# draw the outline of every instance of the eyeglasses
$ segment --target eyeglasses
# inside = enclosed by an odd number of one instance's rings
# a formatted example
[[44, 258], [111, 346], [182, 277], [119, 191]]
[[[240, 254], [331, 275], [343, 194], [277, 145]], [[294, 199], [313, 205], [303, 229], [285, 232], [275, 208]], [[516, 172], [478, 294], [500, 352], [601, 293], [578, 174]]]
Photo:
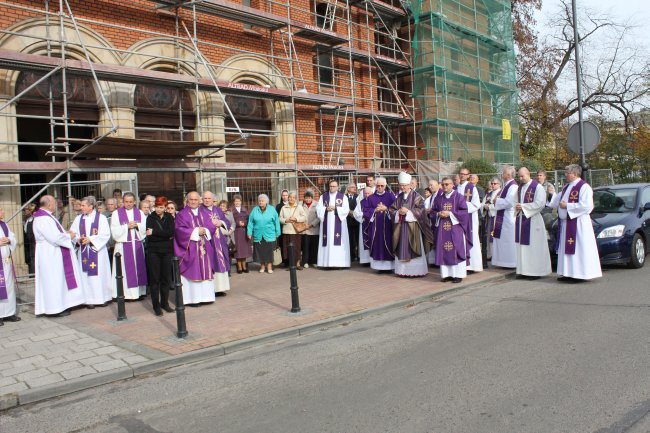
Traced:
[[492, 182], [489, 184], [494, 185], [498, 185], [500, 184], [496, 182]]
[[461, 176], [469, 176], [469, 173], [460, 173]]

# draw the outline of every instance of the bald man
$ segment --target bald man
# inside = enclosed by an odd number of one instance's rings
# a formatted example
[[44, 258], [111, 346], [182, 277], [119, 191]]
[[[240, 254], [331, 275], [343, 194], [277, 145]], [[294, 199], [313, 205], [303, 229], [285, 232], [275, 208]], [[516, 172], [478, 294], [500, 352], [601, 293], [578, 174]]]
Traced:
[[525, 167], [521, 167], [518, 172], [520, 183], [518, 195], [518, 201], [515, 207], [516, 218], [515, 227], [515, 236], [517, 259], [516, 273], [518, 278], [534, 279], [551, 274], [551, 261], [547, 241], [545, 225], [541, 213], [546, 205], [546, 191], [543, 185], [532, 179], [529, 169]]
[[85, 303], [85, 295], [82, 286], [77, 262], [74, 256], [74, 247], [72, 241], [76, 234], [65, 230], [53, 215], [57, 207], [56, 199], [52, 196], [47, 195], [42, 197], [39, 203], [41, 208], [34, 213], [33, 229], [36, 243], [35, 292], [35, 315], [41, 314], [63, 316], [70, 314], [69, 308]]

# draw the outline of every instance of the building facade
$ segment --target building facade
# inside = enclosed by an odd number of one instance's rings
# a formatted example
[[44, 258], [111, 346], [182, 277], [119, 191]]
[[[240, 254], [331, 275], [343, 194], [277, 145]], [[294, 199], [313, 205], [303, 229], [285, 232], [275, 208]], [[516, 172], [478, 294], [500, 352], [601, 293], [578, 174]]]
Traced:
[[[402, 170], [414, 171], [416, 159], [454, 160], [477, 155], [501, 161], [516, 157], [517, 140], [492, 142], [507, 111], [504, 105], [514, 93], [509, 79], [493, 78], [514, 65], [510, 26], [495, 36], [494, 15], [509, 4], [498, 0], [448, 2], [462, 8], [457, 18], [449, 18], [449, 5], [432, 0], [416, 4], [398, 0], [206, 0], [193, 2], [176, 0], [87, 1], [75, 0], [9, 0], [0, 4], [0, 174], [4, 188], [0, 188], [0, 203], [13, 218], [14, 231], [20, 232], [20, 206], [47, 190], [61, 198], [88, 193], [107, 198], [118, 180], [136, 178], [132, 186], [139, 191], [181, 199], [184, 191], [209, 189], [224, 197], [231, 191], [241, 192], [250, 204], [260, 192], [268, 193], [275, 202], [281, 188], [320, 190], [330, 175], [354, 182], [356, 175], [379, 173], [391, 176]], [[459, 127], [450, 113], [457, 106], [469, 107], [472, 128]], [[476, 50], [475, 69], [445, 67], [443, 59], [464, 59]], [[450, 48], [465, 28], [473, 30], [458, 58]], [[69, 185], [97, 182], [97, 186], [78, 194]], [[447, 143], [456, 138], [466, 143], [460, 150]], [[449, 24], [458, 18], [465, 24], [461, 30]], [[510, 117], [511, 130], [516, 138], [516, 121]], [[468, 22], [471, 8], [476, 11], [474, 23]], [[11, 189], [9, 185], [44, 185]]]

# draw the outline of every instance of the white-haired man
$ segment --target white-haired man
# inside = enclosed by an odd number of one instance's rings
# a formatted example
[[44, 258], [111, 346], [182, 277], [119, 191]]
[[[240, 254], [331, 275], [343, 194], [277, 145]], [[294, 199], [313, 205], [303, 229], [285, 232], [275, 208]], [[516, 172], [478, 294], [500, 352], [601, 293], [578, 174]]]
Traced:
[[555, 194], [548, 206], [558, 209], [559, 224], [557, 252], [558, 256], [557, 273], [561, 281], [573, 282], [601, 277], [602, 274], [596, 241], [590, 214], [594, 207], [592, 188], [581, 178], [582, 170], [579, 165], [571, 164], [565, 168], [565, 177], [567, 182], [560, 194]]

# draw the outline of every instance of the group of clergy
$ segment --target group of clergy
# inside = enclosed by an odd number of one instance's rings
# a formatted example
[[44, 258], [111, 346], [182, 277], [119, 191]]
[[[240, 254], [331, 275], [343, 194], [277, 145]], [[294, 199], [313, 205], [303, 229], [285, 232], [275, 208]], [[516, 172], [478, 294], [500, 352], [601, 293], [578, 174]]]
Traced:
[[[593, 190], [581, 177], [582, 171], [579, 165], [568, 165], [565, 170], [566, 184], [558, 194], [551, 184], [546, 188], [531, 177], [530, 171], [524, 166], [516, 173], [513, 166], [503, 167], [501, 179], [481, 203], [476, 186], [468, 180], [470, 172], [461, 167], [457, 186], [449, 176], [428, 184], [432, 195], [425, 200], [413, 187], [411, 175], [403, 171], [398, 177], [400, 192], [396, 195], [388, 191], [386, 179], [370, 177], [358, 206], [351, 213], [348, 203], [335, 180], [329, 182], [328, 191], [321, 195], [316, 210], [320, 223], [318, 266], [325, 268], [345, 268], [351, 266], [347, 219], [351, 214], [359, 224], [359, 260], [381, 273], [394, 273], [402, 278], [427, 276], [430, 263], [439, 266], [442, 282], [459, 283], [470, 272], [481, 272], [483, 268], [479, 230], [479, 212], [485, 215], [490, 229], [487, 235], [493, 266], [515, 269], [518, 278], [541, 278], [552, 272], [545, 225], [541, 214], [548, 208], [557, 209], [559, 220], [556, 250], [558, 255], [557, 273], [560, 280], [574, 282], [602, 276], [594, 232], [589, 215], [593, 208]], [[54, 216], [57, 203], [53, 196], [41, 197], [40, 207], [34, 214], [33, 228], [36, 246], [35, 315], [68, 315], [70, 308], [79, 305], [105, 305], [117, 296], [116, 269], [118, 261], [122, 267], [125, 299], [136, 300], [145, 296], [148, 279], [143, 242], [153, 229], [147, 229], [146, 216], [135, 205], [135, 196], [127, 191], [123, 198], [123, 206], [113, 212], [110, 221], [95, 209], [96, 202], [93, 196], [81, 200], [81, 214], [76, 217], [69, 230], [65, 230]], [[186, 196], [186, 206], [176, 215], [173, 239], [173, 255], [178, 256], [184, 303], [192, 306], [214, 302], [216, 294], [229, 290], [230, 258], [228, 248], [229, 222], [208, 191], [203, 194], [203, 204], [197, 191]], [[15, 295], [15, 275], [11, 255], [16, 245], [15, 236], [3, 221], [4, 213], [0, 208], [0, 325], [5, 321], [17, 321]], [[111, 267], [106, 246], [111, 237], [115, 242], [114, 253], [120, 257]]]
[[[549, 275], [552, 271], [546, 228], [543, 215], [551, 209], [557, 209], [558, 221], [558, 229], [555, 248], [558, 257], [557, 272], [559, 280], [570, 282], [584, 281], [602, 276], [596, 240], [589, 214], [593, 209], [593, 189], [581, 178], [582, 168], [578, 165], [572, 164], [565, 168], [566, 183], [561, 192], [557, 193], [552, 183], [545, 186], [541, 182], [544, 176], [538, 176], [538, 180], [532, 179], [529, 169], [523, 166], [516, 174], [513, 166], [505, 167], [502, 172], [501, 180], [494, 179], [495, 188], [486, 196], [482, 211], [486, 214], [488, 231], [487, 236], [492, 255], [491, 261], [494, 266], [516, 269], [517, 278], [528, 279], [535, 279]], [[515, 173], [519, 179], [519, 184], [515, 179]]]
[[[219, 207], [214, 204], [214, 196], [209, 191], [204, 193], [203, 204], [198, 192], [190, 192], [186, 198], [186, 206], [173, 217], [164, 213], [166, 203], [155, 201], [156, 212], [147, 216], [137, 208], [135, 194], [128, 192], [123, 195], [123, 206], [114, 211], [109, 219], [96, 210], [96, 199], [91, 196], [81, 199], [81, 214], [76, 217], [69, 230], [65, 229], [55, 217], [56, 200], [47, 194], [40, 199], [40, 208], [34, 214], [33, 230], [36, 242], [35, 293], [35, 315], [69, 316], [71, 307], [85, 304], [89, 308], [106, 305], [118, 295], [117, 266], [121, 267], [123, 278], [121, 282], [125, 300], [138, 300], [146, 297], [149, 280], [144, 242], [147, 236], [167, 240], [169, 246], [168, 263], [161, 263], [156, 266], [166, 278], [152, 278], [157, 286], [151, 290], [154, 309], [157, 315], [162, 315], [161, 309], [172, 311], [167, 302], [168, 292], [172, 284], [170, 270], [172, 266], [171, 256], [178, 256], [184, 304], [192, 306], [214, 302], [217, 295], [225, 293], [230, 287], [228, 275], [230, 264], [227, 233], [230, 229], [230, 223]], [[5, 266], [4, 278], [0, 283], [0, 317], [15, 318], [15, 280], [11, 266]], [[15, 246], [15, 239], [7, 228], [5, 237], [0, 237], [0, 250], [5, 258]], [[115, 241], [112, 269], [106, 245], [111, 238]], [[3, 299], [13, 297], [13, 310], [4, 305]], [[162, 222], [172, 218], [171, 230]]]
[[[501, 178], [482, 203], [476, 185], [469, 181], [470, 171], [461, 167], [457, 184], [449, 177], [431, 181], [428, 188], [433, 194], [425, 200], [415, 189], [410, 175], [402, 171], [398, 177], [400, 192], [396, 195], [387, 190], [386, 178], [379, 177], [364, 188], [363, 197], [353, 213], [361, 228], [359, 235], [359, 257], [361, 263], [369, 263], [372, 269], [405, 277], [425, 276], [428, 272], [428, 264], [439, 265], [442, 282], [460, 283], [469, 273], [483, 271], [479, 215], [484, 214], [490, 228], [486, 238], [490, 245], [492, 266], [516, 269], [517, 278], [534, 279], [549, 275], [552, 271], [545, 224], [542, 214], [550, 209], [557, 209], [559, 219], [556, 250], [558, 255], [557, 272], [561, 281], [575, 282], [601, 277], [601, 271], [595, 236], [589, 215], [593, 207], [593, 190], [581, 177], [582, 171], [579, 165], [568, 165], [565, 170], [566, 184], [560, 193], [532, 179], [528, 168], [522, 166], [517, 173], [512, 165], [503, 168]], [[328, 192], [321, 197], [317, 210], [322, 222], [319, 253], [319, 267], [350, 267], [346, 226], [342, 223], [349, 211], [336, 182], [331, 181]]]

